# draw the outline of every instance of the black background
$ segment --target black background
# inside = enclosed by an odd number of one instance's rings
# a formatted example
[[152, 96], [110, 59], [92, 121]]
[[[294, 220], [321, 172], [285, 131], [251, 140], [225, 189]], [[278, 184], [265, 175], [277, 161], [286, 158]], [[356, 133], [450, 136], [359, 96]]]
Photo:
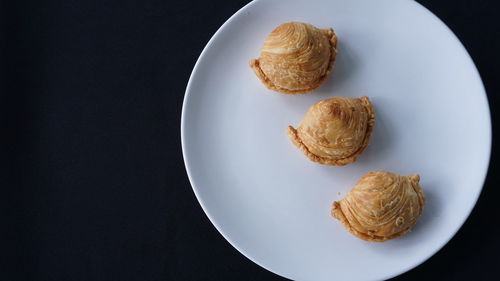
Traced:
[[[0, 280], [284, 280], [252, 263], [230, 246], [212, 226], [194, 197], [184, 168], [180, 142], [180, 115], [185, 88], [195, 62], [203, 48], [218, 27], [248, 1], [66, 1], [0, 1], [0, 18], [1, 164], [1, 217]], [[497, 149], [494, 145], [488, 179], [477, 206], [461, 230], [442, 250], [422, 265], [395, 280], [492, 280], [499, 274], [498, 203], [498, 182], [492, 178], [496, 170]], [[488, 93], [493, 120], [496, 125], [499, 87], [497, 67], [499, 63], [499, 37], [498, 10], [493, 1], [470, 0], [442, 1], [419, 1], [441, 18], [456, 34], [472, 56], [480, 72]]]

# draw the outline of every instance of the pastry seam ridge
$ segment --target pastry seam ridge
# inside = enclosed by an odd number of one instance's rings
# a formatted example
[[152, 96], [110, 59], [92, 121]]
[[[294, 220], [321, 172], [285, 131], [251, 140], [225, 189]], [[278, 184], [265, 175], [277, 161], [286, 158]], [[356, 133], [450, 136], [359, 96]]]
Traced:
[[410, 231], [411, 227], [406, 228], [399, 232], [389, 236], [384, 236], [370, 235], [366, 233], [359, 231], [353, 227], [345, 216], [341, 208], [340, 202], [334, 201], [332, 207], [331, 215], [342, 223], [346, 229], [354, 235], [366, 241], [373, 242], [383, 242], [397, 238], [401, 237]]
[[310, 93], [319, 88], [323, 83], [333, 69], [334, 64], [337, 53], [337, 47], [336, 49], [338, 39], [334, 32], [332, 28], [323, 29], [329, 37], [330, 47], [330, 53], [329, 64], [325, 74], [320, 77], [314, 86], [306, 89], [293, 90], [276, 86], [264, 73], [260, 67], [259, 63], [259, 59], [251, 59], [249, 62], [250, 67], [252, 68], [257, 76], [268, 89], [273, 90], [277, 92], [288, 94], [305, 94]]
[[331, 159], [319, 156], [309, 151], [309, 150], [299, 137], [297, 133], [297, 129], [291, 126], [288, 126], [288, 134], [294, 145], [298, 147], [311, 161], [322, 164], [336, 166], [344, 166], [351, 163], [355, 162], [357, 158], [361, 155], [368, 145], [370, 140], [373, 129], [375, 122], [375, 115], [373, 107], [368, 97], [365, 96], [360, 98], [360, 99], [368, 114], [367, 127], [364, 140], [359, 149], [357, 150], [351, 155], [347, 157], [339, 159]]
[[415, 181], [411, 181], [411, 185], [416, 194], [417, 194], [421, 208], [420, 213], [421, 215], [423, 212], [423, 211], [426, 201], [425, 195], [419, 183], [420, 177], [417, 173], [418, 178], [419, 179]]

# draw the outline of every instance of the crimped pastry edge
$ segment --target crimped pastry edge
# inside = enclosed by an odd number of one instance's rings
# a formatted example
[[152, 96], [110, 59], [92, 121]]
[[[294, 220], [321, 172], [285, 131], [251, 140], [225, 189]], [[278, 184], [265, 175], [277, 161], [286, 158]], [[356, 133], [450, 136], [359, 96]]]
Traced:
[[357, 231], [355, 228], [353, 228], [343, 213], [340, 206], [340, 202], [334, 201], [332, 205], [331, 215], [342, 223], [347, 230], [351, 233], [357, 237], [370, 242], [383, 242], [400, 237], [404, 235], [410, 231], [411, 227], [409, 227], [401, 231], [390, 236], [383, 236], [371, 235]]

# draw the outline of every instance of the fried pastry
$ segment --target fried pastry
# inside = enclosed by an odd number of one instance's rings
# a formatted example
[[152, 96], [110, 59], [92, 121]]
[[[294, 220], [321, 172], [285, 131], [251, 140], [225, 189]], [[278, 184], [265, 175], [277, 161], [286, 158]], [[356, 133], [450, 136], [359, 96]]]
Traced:
[[420, 179], [419, 175], [404, 176], [384, 171], [376, 171], [365, 174], [347, 195], [341, 201], [333, 203], [332, 212], [332, 216], [339, 220], [352, 234], [364, 240], [369, 241], [381, 242], [399, 237], [407, 233], [415, 224], [422, 213], [425, 202], [424, 192], [419, 184]]
[[337, 43], [337, 38], [332, 28], [323, 29], [319, 29], [310, 24], [295, 22], [288, 22], [280, 25], [269, 34], [265, 41], [259, 58], [250, 60], [249, 64], [259, 78], [265, 85], [269, 89], [283, 93], [290, 94], [299, 94], [310, 93], [319, 87], [324, 81], [331, 71], [334, 63], [337, 51], [336, 47]]
[[355, 161], [358, 156], [363, 152], [369, 142], [375, 121], [375, 114], [371, 103], [368, 97], [356, 98], [347, 98], [336, 97], [323, 100], [310, 107], [300, 125], [297, 129], [291, 126], [288, 127], [287, 132], [293, 143], [311, 160], [318, 163], [327, 165], [340, 166], [346, 165]]

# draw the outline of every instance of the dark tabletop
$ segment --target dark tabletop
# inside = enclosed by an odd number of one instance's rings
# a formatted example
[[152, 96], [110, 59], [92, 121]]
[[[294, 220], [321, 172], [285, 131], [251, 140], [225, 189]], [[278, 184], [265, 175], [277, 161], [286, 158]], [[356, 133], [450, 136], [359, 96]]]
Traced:
[[[254, 264], [230, 246], [211, 224], [196, 200], [185, 172], [180, 143], [180, 117], [185, 88], [192, 69], [205, 44], [224, 21], [245, 4], [247, 0], [205, 1], [30, 1], [0, 1], [0, 48], [1, 160], [0, 185], [2, 193], [0, 265], [0, 280], [284, 280]], [[493, 176], [497, 169], [498, 149], [494, 146], [488, 179], [477, 205], [462, 229], [441, 251], [417, 268], [396, 278], [396, 280], [493, 280], [499, 272], [499, 187]], [[441, 18], [455, 33], [470, 53], [479, 70], [488, 93], [493, 120], [496, 126], [499, 88], [499, 29], [498, 10], [493, 1], [475, 0], [437, 1], [425, 0], [420, 2]]]

